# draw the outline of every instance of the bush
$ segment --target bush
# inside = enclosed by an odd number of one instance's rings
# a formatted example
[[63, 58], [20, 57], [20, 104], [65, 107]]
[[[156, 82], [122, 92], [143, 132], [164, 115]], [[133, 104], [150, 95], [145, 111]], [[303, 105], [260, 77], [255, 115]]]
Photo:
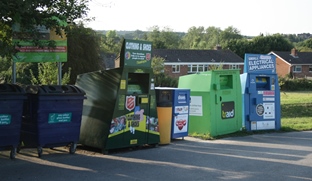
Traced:
[[162, 73], [155, 75], [156, 81], [156, 86], [159, 87], [175, 87], [175, 89], [178, 85], [178, 80], [177, 78], [173, 78], [169, 76], [164, 74], [165, 73]]
[[312, 90], [312, 80], [309, 80], [305, 78], [302, 78], [292, 79], [288, 77], [279, 77], [279, 82], [280, 90], [285, 91], [303, 91]]

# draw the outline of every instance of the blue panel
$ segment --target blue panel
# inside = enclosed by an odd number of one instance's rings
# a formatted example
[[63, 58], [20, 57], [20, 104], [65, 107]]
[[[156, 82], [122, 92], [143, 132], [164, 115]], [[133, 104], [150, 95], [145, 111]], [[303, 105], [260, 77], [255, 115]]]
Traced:
[[190, 89], [182, 89], [178, 88], [173, 90], [173, 103], [172, 122], [172, 126], [171, 137], [172, 139], [181, 137], [188, 136], [188, 127], [189, 117], [190, 97]]
[[276, 73], [276, 59], [274, 55], [270, 55], [252, 54], [245, 54], [244, 65], [244, 73]]

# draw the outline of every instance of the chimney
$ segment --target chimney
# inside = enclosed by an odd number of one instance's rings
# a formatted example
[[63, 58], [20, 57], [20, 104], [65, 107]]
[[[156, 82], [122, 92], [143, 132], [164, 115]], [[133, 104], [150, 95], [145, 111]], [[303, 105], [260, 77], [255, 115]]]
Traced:
[[291, 50], [291, 54], [293, 57], [297, 57], [298, 56], [297, 52], [298, 54], [298, 50], [294, 48], [292, 49]]
[[222, 46], [218, 44], [218, 45], [215, 46], [215, 50], [222, 50]]

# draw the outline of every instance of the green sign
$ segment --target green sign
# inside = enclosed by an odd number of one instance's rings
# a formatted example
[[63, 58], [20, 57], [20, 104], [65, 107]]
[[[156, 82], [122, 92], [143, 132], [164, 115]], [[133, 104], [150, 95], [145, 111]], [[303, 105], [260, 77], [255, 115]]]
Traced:
[[[16, 47], [16, 48], [19, 52], [14, 56], [13, 57], [14, 62], [66, 62], [67, 60], [67, 40], [54, 40], [56, 44], [56, 48], [46, 47], [38, 47], [31, 45], [33, 44], [29, 42], [21, 41], [19, 43], [20, 47]], [[40, 40], [43, 41], [47, 41], [45, 40]]]
[[56, 123], [71, 122], [72, 114], [73, 113], [51, 113], [49, 114], [48, 123]]
[[0, 114], [0, 125], [7, 125], [11, 123], [11, 115], [5, 114]]
[[146, 67], [150, 68], [151, 67], [152, 55], [152, 44], [151, 42], [135, 40], [129, 40], [125, 39], [123, 43], [123, 45], [121, 53], [120, 65], [123, 66], [142, 67]]
[[[41, 46], [35, 46], [32, 42], [30, 37], [24, 41], [20, 40], [17, 36], [13, 38], [13, 42], [18, 45], [14, 48], [19, 51], [13, 57], [13, 61], [16, 62], [67, 62], [67, 39], [66, 35], [64, 31], [61, 32], [62, 36], [56, 33], [54, 29], [49, 29], [44, 26], [36, 26], [37, 31], [41, 34], [39, 39]], [[21, 29], [19, 24], [15, 24], [12, 26], [12, 30], [17, 33], [21, 33]], [[63, 22], [56, 17], [52, 18], [58, 20], [60, 25], [65, 26], [67, 22]], [[48, 46], [49, 41], [55, 41], [55, 47]]]

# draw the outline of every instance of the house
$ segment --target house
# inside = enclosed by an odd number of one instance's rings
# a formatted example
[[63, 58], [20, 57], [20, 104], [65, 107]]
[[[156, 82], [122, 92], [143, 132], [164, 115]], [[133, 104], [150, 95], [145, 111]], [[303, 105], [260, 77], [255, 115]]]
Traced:
[[312, 77], [312, 52], [298, 52], [294, 47], [290, 52], [278, 51], [272, 51], [268, 54], [275, 55], [276, 57], [276, 71], [279, 77], [284, 77], [288, 75], [294, 78], [307, 78]]
[[214, 50], [207, 50], [173, 49], [156, 49], [152, 50], [153, 57], [157, 56], [165, 59], [164, 64], [164, 70], [165, 74], [176, 78], [180, 76], [194, 73], [198, 72], [207, 71], [221, 65], [223, 69], [240, 69], [240, 73], [243, 73], [244, 59], [240, 57], [236, 54], [229, 50], [224, 50], [219, 46]]

